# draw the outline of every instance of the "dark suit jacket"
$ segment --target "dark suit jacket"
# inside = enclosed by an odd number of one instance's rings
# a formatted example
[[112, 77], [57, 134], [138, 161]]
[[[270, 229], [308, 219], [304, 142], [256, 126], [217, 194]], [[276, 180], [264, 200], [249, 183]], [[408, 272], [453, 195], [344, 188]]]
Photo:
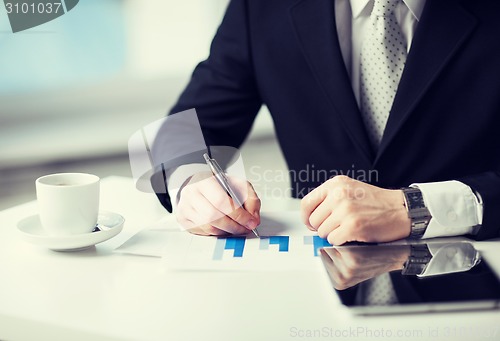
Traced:
[[[481, 195], [484, 202], [483, 226], [475, 237], [479, 239], [498, 237], [500, 224], [500, 68], [500, 0], [428, 0], [416, 32], [380, 147], [376, 152], [371, 148], [342, 57], [337, 36], [333, 0], [233, 0], [213, 41], [209, 58], [197, 66], [187, 87], [171, 112], [175, 113], [196, 107], [207, 144], [239, 147], [245, 139], [261, 104], [267, 105], [275, 123], [276, 132], [289, 168], [297, 172], [311, 167], [337, 172], [377, 170], [378, 176], [366, 180], [378, 186], [396, 188], [415, 182], [442, 181], [456, 179], [466, 183]], [[292, 184], [294, 195], [300, 197], [322, 182], [313, 180]], [[165, 207], [170, 208], [168, 195], [161, 198]]]

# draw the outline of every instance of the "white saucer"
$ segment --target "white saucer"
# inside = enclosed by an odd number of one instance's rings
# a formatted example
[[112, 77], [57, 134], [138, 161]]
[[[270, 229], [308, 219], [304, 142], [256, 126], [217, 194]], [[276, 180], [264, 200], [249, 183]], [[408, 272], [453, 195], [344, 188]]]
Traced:
[[57, 251], [75, 251], [89, 247], [107, 240], [115, 236], [122, 230], [125, 219], [120, 215], [114, 212], [99, 212], [97, 225], [93, 232], [82, 234], [67, 236], [49, 236], [42, 227], [39, 216], [35, 215], [25, 218], [18, 222], [17, 227], [21, 236], [25, 241]]

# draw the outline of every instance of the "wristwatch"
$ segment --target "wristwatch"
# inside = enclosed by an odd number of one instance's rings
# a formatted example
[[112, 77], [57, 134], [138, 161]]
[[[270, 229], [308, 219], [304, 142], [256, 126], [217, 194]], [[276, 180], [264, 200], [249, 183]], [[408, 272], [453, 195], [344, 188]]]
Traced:
[[402, 271], [402, 275], [421, 275], [424, 271], [432, 257], [432, 255], [429, 250], [427, 244], [415, 244], [410, 246], [410, 255], [404, 264], [403, 270]]
[[417, 188], [410, 187], [408, 188], [402, 188], [404, 196], [404, 203], [408, 213], [408, 216], [411, 220], [411, 230], [409, 238], [414, 239], [419, 239], [423, 236], [432, 217], [429, 211], [425, 205], [421, 191]]

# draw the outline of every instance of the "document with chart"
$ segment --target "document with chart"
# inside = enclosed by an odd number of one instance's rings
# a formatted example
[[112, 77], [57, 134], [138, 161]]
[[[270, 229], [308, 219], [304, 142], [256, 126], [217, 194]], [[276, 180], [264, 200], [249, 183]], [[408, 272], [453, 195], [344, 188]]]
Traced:
[[277, 212], [270, 214], [264, 214], [259, 227], [260, 239], [251, 234], [244, 236], [210, 237], [192, 235], [184, 231], [172, 231], [166, 232], [165, 245], [162, 258], [167, 268], [183, 270], [268, 270], [272, 271], [287, 270], [301, 270], [316, 269], [320, 264], [318, 257], [318, 249], [327, 246], [332, 246], [328, 242], [307, 229], [302, 223], [298, 212]]

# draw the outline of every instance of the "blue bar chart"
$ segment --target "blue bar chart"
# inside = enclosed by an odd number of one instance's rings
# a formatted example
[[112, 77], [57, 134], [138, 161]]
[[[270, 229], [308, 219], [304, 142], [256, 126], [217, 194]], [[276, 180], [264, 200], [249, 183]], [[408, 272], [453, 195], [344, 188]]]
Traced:
[[322, 248], [323, 247], [327, 247], [332, 246], [327, 240], [322, 238], [318, 236], [304, 236], [304, 244], [313, 246], [314, 254], [315, 257], [318, 256], [318, 249]]
[[224, 238], [217, 238], [217, 239], [213, 255], [213, 260], [223, 260], [224, 250], [233, 250], [232, 257], [242, 258], [243, 254], [245, 245], [246, 237], [226, 237]]
[[[215, 260], [222, 260], [224, 255], [225, 251], [232, 251], [230, 258], [242, 258], [244, 253], [246, 237], [219, 237], [216, 241], [212, 259]], [[290, 236], [272, 236], [270, 237], [264, 237], [259, 240], [259, 250], [269, 250], [272, 245], [276, 245], [278, 252], [288, 252], [289, 250]], [[313, 248], [313, 255], [318, 256], [318, 248], [333, 246], [326, 240], [318, 236], [304, 236], [303, 241], [304, 245], [311, 245]]]
[[290, 237], [288, 236], [273, 236], [269, 237], [264, 237], [260, 239], [259, 249], [262, 250], [269, 250], [271, 244], [272, 245], [278, 245], [278, 251], [281, 252], [288, 252], [289, 248], [289, 243]]
[[309, 231], [297, 223], [301, 219], [300, 212], [293, 211], [289, 212], [270, 212], [266, 214], [259, 227], [260, 239], [250, 233], [243, 235], [234, 235], [206, 237], [177, 231], [169, 231], [161, 250], [166, 266], [173, 270], [197, 270], [274, 271], [315, 270], [321, 262], [318, 249], [331, 246], [326, 239], [321, 238], [314, 232]]

